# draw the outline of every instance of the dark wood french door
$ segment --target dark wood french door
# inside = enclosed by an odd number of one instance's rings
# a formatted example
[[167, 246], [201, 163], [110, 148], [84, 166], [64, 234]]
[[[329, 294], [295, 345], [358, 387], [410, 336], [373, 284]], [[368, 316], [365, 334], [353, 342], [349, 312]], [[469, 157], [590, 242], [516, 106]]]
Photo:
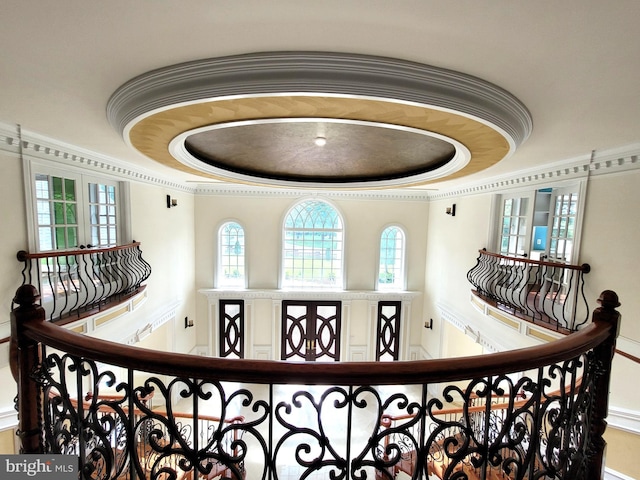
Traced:
[[220, 316], [219, 323], [219, 353], [220, 357], [231, 358], [244, 358], [245, 354], [244, 349], [244, 300], [220, 300], [219, 305]]
[[281, 360], [328, 361], [339, 361], [340, 357], [341, 301], [282, 301], [282, 327]]
[[380, 301], [378, 305], [376, 344], [376, 361], [395, 361], [399, 360], [400, 348], [400, 331], [401, 305], [401, 301]]

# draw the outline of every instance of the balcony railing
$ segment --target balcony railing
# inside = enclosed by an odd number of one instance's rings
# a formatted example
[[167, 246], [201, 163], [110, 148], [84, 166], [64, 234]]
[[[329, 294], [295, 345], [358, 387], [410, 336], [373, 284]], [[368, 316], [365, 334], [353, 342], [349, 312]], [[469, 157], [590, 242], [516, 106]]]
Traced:
[[[578, 332], [542, 346], [475, 357], [402, 362], [300, 363], [209, 358], [140, 349], [84, 336], [45, 321], [43, 309], [34, 304], [37, 292], [30, 285], [18, 289], [12, 314], [13, 371], [18, 383], [19, 429], [23, 453], [61, 453], [77, 455], [82, 479], [211, 479], [221, 475], [228, 479], [393, 479], [400, 469], [415, 480], [435, 475], [442, 479], [484, 479], [499, 471], [501, 479], [602, 479], [604, 434], [610, 371], [619, 319], [616, 293], [603, 291], [591, 323]], [[90, 390], [90, 401], [80, 401]], [[153, 393], [153, 407], [147, 401]]]
[[104, 248], [83, 248], [75, 250], [53, 251], [38, 253], [18, 252], [17, 259], [23, 263], [22, 276], [24, 285], [35, 285], [40, 293], [42, 304], [50, 321], [71, 321], [97, 312], [122, 301], [140, 290], [142, 284], [150, 275], [152, 267], [143, 259], [139, 241], [127, 245]]
[[584, 275], [590, 272], [589, 264], [571, 265], [559, 262], [533, 260], [525, 258], [511, 257], [480, 250], [476, 265], [467, 273], [468, 281], [475, 287], [475, 293], [484, 300], [493, 303], [512, 314], [554, 330], [566, 333], [576, 331], [587, 323], [589, 316], [589, 308], [584, 293]]

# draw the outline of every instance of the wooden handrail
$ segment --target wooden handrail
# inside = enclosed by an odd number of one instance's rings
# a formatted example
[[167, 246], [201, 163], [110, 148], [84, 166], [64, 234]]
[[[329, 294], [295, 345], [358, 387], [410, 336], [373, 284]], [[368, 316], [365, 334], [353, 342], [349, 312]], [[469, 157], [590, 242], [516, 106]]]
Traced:
[[631, 360], [636, 363], [640, 364], [640, 358], [637, 357], [631, 354], [618, 349], [617, 350], [616, 348], [615, 353], [620, 355], [626, 358]]
[[[566, 405], [571, 418], [590, 425], [575, 439], [581, 449], [590, 448], [590, 457], [571, 457], [570, 468], [589, 472], [585, 480], [599, 480], [602, 469], [611, 361], [613, 356], [619, 320], [617, 295], [611, 291], [604, 291], [598, 299], [602, 306], [594, 311], [592, 323], [567, 337], [539, 346], [481, 356], [406, 362], [293, 363], [281, 361], [208, 358], [141, 349], [85, 336], [45, 321], [45, 311], [34, 302], [38, 292], [32, 285], [24, 285], [16, 291], [15, 303], [19, 306], [11, 313], [13, 350], [16, 354], [15, 373], [19, 387], [18, 403], [24, 453], [42, 453], [51, 443], [51, 428], [59, 416], [49, 417], [50, 411], [42, 409], [43, 384], [34, 379], [33, 371], [45, 361], [53, 367], [40, 370], [46, 384], [65, 392], [83, 388], [82, 379], [76, 375], [68, 379], [67, 370], [86, 363], [86, 373], [94, 377], [94, 390], [98, 392], [99, 369], [101, 363], [127, 370], [127, 382], [117, 384], [127, 395], [140, 395], [157, 387], [167, 406], [168, 425], [160, 411], [155, 412], [138, 405], [150, 417], [157, 417], [176, 437], [179, 427], [170, 422], [175, 416], [170, 408], [176, 382], [185, 382], [194, 388], [182, 396], [193, 396], [193, 402], [198, 401], [202, 385], [223, 383], [269, 385], [268, 399], [254, 397], [251, 386], [222, 391], [223, 411], [240, 401], [252, 421], [225, 427], [225, 432], [250, 432], [257, 440], [250, 450], [245, 442], [232, 457], [222, 451], [219, 461], [240, 479], [244, 455], [255, 451], [263, 465], [263, 477], [270, 476], [279, 462], [288, 462], [289, 458], [282, 442], [297, 434], [312, 433], [321, 445], [330, 444], [330, 437], [325, 431], [320, 413], [348, 406], [347, 439], [353, 435], [355, 415], [369, 404], [362, 399], [371, 393], [386, 411], [389, 402], [398, 402], [402, 412], [418, 414], [420, 423], [433, 419], [435, 405], [423, 393], [431, 385], [446, 383], [457, 390], [460, 381], [470, 382], [465, 390], [471, 395], [473, 384], [490, 381], [493, 376], [535, 370], [538, 380], [527, 377], [533, 388], [544, 388], [556, 370], [568, 373], [574, 389], [576, 365], [583, 365], [588, 387], [580, 389], [591, 407], [585, 412], [579, 404]], [[537, 427], [530, 440], [534, 444], [560, 441], [563, 432], [545, 430], [545, 410], [554, 399], [531, 398], [532, 414]], [[287, 420], [293, 405], [296, 409], [308, 404], [318, 416], [318, 425], [313, 429]], [[377, 385], [421, 385], [423, 394], [418, 407], [405, 393], [378, 394]], [[280, 402], [272, 387], [286, 384], [303, 385], [329, 385], [323, 393], [300, 389]], [[397, 458], [386, 458], [381, 451], [371, 459], [358, 458], [355, 464], [383, 471], [397, 463]], [[332, 458], [311, 463], [296, 457], [293, 461], [308, 471], [335, 467]], [[200, 446], [196, 443], [193, 448], [185, 444], [168, 455], [198, 458]], [[418, 449], [429, 450], [434, 444], [434, 438], [410, 437]], [[153, 374], [143, 388], [135, 386], [134, 376], [141, 371]], [[94, 448], [80, 434], [77, 438], [80, 455], [84, 455], [84, 448]], [[279, 424], [287, 429], [285, 436], [277, 440], [270, 435]], [[126, 443], [125, 454], [135, 459], [138, 454], [133, 442]], [[384, 411], [373, 408], [376, 420], [372, 425], [378, 426]], [[333, 402], [326, 396], [335, 392], [346, 400]], [[127, 405], [131, 421], [135, 406], [129, 396]], [[71, 421], [80, 425], [83, 418], [71, 412]], [[174, 473], [177, 467], [155, 462], [153, 468], [165, 466]], [[175, 377], [166, 385], [158, 376]], [[571, 452], [563, 446], [560, 454], [571, 456]], [[458, 458], [472, 452], [465, 446]], [[491, 406], [485, 404], [474, 408], [485, 411]], [[486, 429], [485, 434], [483, 448], [489, 448]], [[214, 443], [211, 447], [213, 456], [220, 445]], [[101, 405], [93, 403], [89, 411], [96, 411]], [[510, 469], [510, 460], [506, 459], [503, 466]], [[383, 441], [374, 434], [371, 439], [376, 442]], [[194, 419], [199, 416], [194, 402]], [[108, 381], [116, 381], [111, 371]], [[504, 403], [513, 406], [514, 399]], [[257, 425], [266, 429], [262, 434]]]
[[556, 267], [561, 267], [568, 270], [576, 270], [581, 271], [588, 274], [591, 268], [589, 264], [575, 265], [556, 262], [529, 259], [525, 257], [519, 257], [507, 256], [490, 252], [485, 249], [479, 249], [480, 254], [497, 258], [501, 258], [507, 260], [543, 266]]
[[61, 257], [77, 255], [84, 255], [92, 253], [97, 253], [117, 251], [128, 249], [135, 247], [139, 247], [142, 243], [134, 241], [129, 244], [109, 247], [95, 247], [93, 246], [84, 248], [63, 250], [55, 250], [42, 252], [32, 253], [22, 250], [17, 253], [17, 259], [22, 262], [31, 259], [35, 259], [53, 257]]
[[375, 382], [380, 385], [432, 383], [521, 371], [570, 359], [604, 341], [610, 333], [610, 325], [597, 322], [591, 324], [577, 333], [543, 345], [487, 355], [441, 359], [396, 362], [296, 363], [282, 361], [212, 358], [201, 358], [195, 363], [191, 355], [147, 350], [90, 337], [64, 329], [48, 322], [30, 323], [24, 325], [25, 334], [31, 339], [71, 354], [126, 368], [136, 364], [136, 369], [161, 374], [252, 383], [355, 385], [368, 384], [375, 378]]

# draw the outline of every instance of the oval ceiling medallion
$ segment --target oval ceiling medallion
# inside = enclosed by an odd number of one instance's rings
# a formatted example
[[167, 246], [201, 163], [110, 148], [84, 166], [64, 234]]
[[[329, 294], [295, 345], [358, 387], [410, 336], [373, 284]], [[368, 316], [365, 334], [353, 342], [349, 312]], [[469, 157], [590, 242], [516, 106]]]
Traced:
[[516, 98], [498, 87], [471, 76], [426, 65], [381, 57], [317, 52], [275, 52], [243, 55], [191, 62], [149, 72], [126, 83], [113, 94], [106, 106], [109, 120], [131, 146], [149, 157], [174, 168], [204, 177], [224, 181], [295, 187], [332, 187], [373, 188], [423, 185], [437, 180], [457, 178], [487, 168], [511, 154], [530, 134], [532, 126], [529, 112]]

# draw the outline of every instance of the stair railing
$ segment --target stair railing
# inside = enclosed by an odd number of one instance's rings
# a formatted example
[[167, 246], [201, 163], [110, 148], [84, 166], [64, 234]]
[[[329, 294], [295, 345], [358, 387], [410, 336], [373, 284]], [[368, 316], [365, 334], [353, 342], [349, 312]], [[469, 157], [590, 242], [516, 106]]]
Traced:
[[17, 254], [18, 260], [23, 263], [22, 276], [24, 285], [35, 285], [41, 296], [41, 301], [50, 321], [72, 321], [94, 313], [120, 302], [140, 290], [144, 281], [148, 278], [151, 272], [151, 267], [142, 257], [139, 241], [126, 245], [102, 248], [94, 247], [87, 247], [74, 250], [52, 251], [36, 253], [21, 251]]
[[[541, 346], [474, 357], [398, 362], [301, 363], [197, 357], [135, 348], [81, 335], [45, 320], [43, 309], [36, 304], [37, 291], [28, 285], [18, 289], [12, 314], [12, 369], [18, 384], [19, 432], [23, 453], [60, 452], [75, 441], [83, 479], [146, 478], [151, 470], [172, 479], [207, 479], [216, 465], [223, 464], [231, 478], [326, 478], [393, 478], [388, 470], [401, 461], [405, 445], [417, 453], [412, 478], [427, 479], [429, 456], [441, 444], [450, 458], [442, 480], [461, 478], [458, 466], [468, 461], [481, 471], [490, 467], [508, 478], [602, 479], [609, 376], [619, 321], [617, 295], [604, 291], [591, 323], [575, 333]], [[98, 399], [106, 390], [119, 397], [109, 420], [96, 421], [96, 407], [79, 402], [75, 407], [67, 400], [52, 410], [47, 391], [53, 388], [62, 399], [79, 398], [89, 388]], [[194, 431], [191, 444], [182, 440], [178, 405], [188, 404], [195, 429], [202, 414], [222, 419], [204, 435]], [[109, 425], [123, 425], [118, 447], [120, 464], [128, 467], [119, 476], [109, 467], [96, 476], [95, 456], [102, 456], [106, 465], [116, 465], [114, 447], [108, 439]], [[501, 427], [473, 437], [473, 423], [490, 422], [493, 399], [505, 402]], [[473, 404], [480, 397], [485, 403], [464, 409], [464, 421], [442, 419], [443, 410]], [[405, 423], [380, 427], [385, 417], [406, 415]], [[154, 406], [164, 405], [163, 410], [144, 408], [142, 400], [154, 392]], [[518, 404], [520, 392], [526, 392], [526, 405]], [[151, 445], [151, 452], [142, 453], [140, 444]], [[227, 421], [240, 415], [244, 420], [238, 424]], [[402, 445], [392, 436], [402, 433]], [[158, 421], [163, 428], [146, 427]], [[150, 466], [144, 459], [155, 458]]]
[[467, 272], [467, 279], [475, 288], [474, 293], [483, 300], [494, 304], [512, 314], [532, 322], [563, 333], [575, 332], [589, 320], [589, 309], [584, 292], [584, 277], [590, 270], [589, 264], [573, 265], [548, 260], [533, 260], [526, 258], [507, 256], [489, 252], [484, 249], [479, 251], [476, 265]]

